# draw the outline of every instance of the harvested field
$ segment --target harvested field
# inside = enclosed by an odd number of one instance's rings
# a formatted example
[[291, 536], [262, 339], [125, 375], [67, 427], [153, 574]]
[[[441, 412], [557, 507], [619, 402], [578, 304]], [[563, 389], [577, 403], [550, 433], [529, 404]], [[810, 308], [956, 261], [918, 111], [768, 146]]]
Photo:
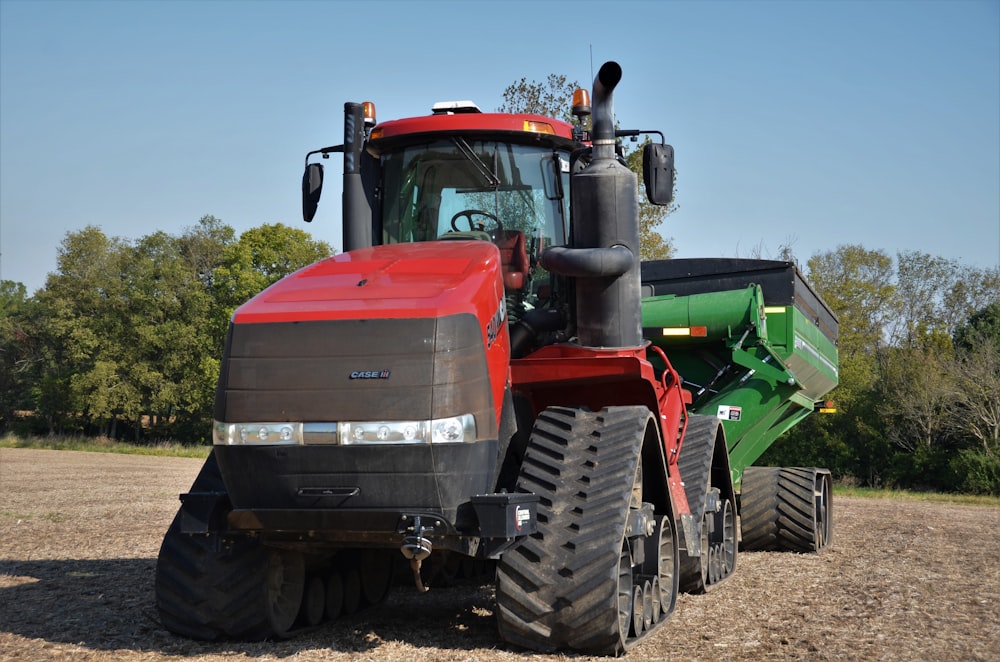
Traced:
[[[178, 506], [177, 494], [187, 489], [200, 468], [201, 460], [40, 450], [0, 449], [0, 660], [93, 660], [154, 661], [186, 659], [209, 661], [484, 660], [488, 661], [590, 659], [585, 657], [531, 654], [505, 647], [496, 634], [490, 586], [436, 589], [421, 597], [410, 587], [397, 589], [381, 607], [330, 623], [283, 642], [206, 644], [175, 637], [160, 627], [154, 606], [153, 577], [160, 540]], [[671, 621], [629, 654], [628, 659], [741, 660], [1000, 660], [1000, 509], [875, 499], [834, 499], [834, 542], [822, 555], [741, 553], [735, 577], [706, 596], [682, 595]]]

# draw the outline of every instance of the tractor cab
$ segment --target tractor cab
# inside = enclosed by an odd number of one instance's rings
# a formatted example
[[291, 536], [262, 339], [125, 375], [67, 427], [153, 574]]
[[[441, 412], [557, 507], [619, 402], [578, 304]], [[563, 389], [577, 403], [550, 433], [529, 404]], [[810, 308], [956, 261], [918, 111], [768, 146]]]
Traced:
[[[543, 304], [552, 291], [549, 274], [538, 265], [541, 254], [548, 248], [569, 243], [569, 183], [571, 154], [580, 144], [574, 140], [572, 125], [541, 116], [483, 113], [470, 101], [436, 103], [431, 115], [376, 124], [373, 103], [345, 105], [350, 125], [364, 127], [358, 135], [348, 135], [344, 145], [310, 153], [303, 182], [303, 215], [310, 220], [318, 202], [322, 183], [322, 164], [308, 162], [311, 154], [343, 151], [356, 154], [358, 177], [353, 183], [345, 170], [344, 230], [345, 250], [366, 246], [436, 241], [479, 240], [491, 242], [498, 248], [508, 311], [515, 320], [521, 312]], [[351, 237], [361, 238], [356, 244], [348, 246]]]

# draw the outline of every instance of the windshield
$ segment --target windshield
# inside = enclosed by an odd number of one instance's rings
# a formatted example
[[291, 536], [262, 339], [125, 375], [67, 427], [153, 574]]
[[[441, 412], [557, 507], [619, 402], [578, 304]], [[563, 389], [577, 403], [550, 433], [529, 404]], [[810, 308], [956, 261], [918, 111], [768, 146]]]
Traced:
[[557, 153], [550, 147], [520, 145], [493, 141], [479, 141], [456, 137], [382, 153], [382, 244], [437, 240], [455, 232], [471, 234], [483, 230], [495, 238], [501, 231], [519, 231], [524, 233], [529, 252], [537, 256], [545, 246], [565, 243], [568, 203], [568, 152]]

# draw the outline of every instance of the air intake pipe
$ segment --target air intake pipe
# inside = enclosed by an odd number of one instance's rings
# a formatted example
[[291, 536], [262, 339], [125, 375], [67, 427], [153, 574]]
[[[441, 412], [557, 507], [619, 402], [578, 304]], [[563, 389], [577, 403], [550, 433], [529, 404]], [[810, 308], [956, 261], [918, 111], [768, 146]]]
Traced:
[[366, 195], [362, 177], [362, 162], [365, 138], [365, 132], [363, 104], [349, 102], [344, 105], [345, 115], [344, 138], [344, 165], [342, 203], [343, 247], [344, 252], [372, 246], [372, 211]]
[[583, 346], [613, 348], [638, 347], [642, 345], [637, 180], [635, 174], [616, 159], [613, 101], [613, 90], [622, 77], [621, 66], [614, 62], [607, 62], [600, 69], [593, 83], [592, 161], [584, 170], [572, 176], [571, 188], [572, 246], [550, 248], [542, 254], [541, 265], [549, 271], [576, 279], [576, 321], [578, 342]]

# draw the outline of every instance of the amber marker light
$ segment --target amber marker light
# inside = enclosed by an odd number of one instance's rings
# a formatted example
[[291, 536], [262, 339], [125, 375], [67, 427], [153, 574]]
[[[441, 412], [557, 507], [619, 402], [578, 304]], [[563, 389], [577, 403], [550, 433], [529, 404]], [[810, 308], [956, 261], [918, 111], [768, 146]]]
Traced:
[[523, 130], [529, 132], [549, 134], [555, 135], [553, 127], [549, 124], [544, 122], [529, 120], [525, 120], [523, 124]]

